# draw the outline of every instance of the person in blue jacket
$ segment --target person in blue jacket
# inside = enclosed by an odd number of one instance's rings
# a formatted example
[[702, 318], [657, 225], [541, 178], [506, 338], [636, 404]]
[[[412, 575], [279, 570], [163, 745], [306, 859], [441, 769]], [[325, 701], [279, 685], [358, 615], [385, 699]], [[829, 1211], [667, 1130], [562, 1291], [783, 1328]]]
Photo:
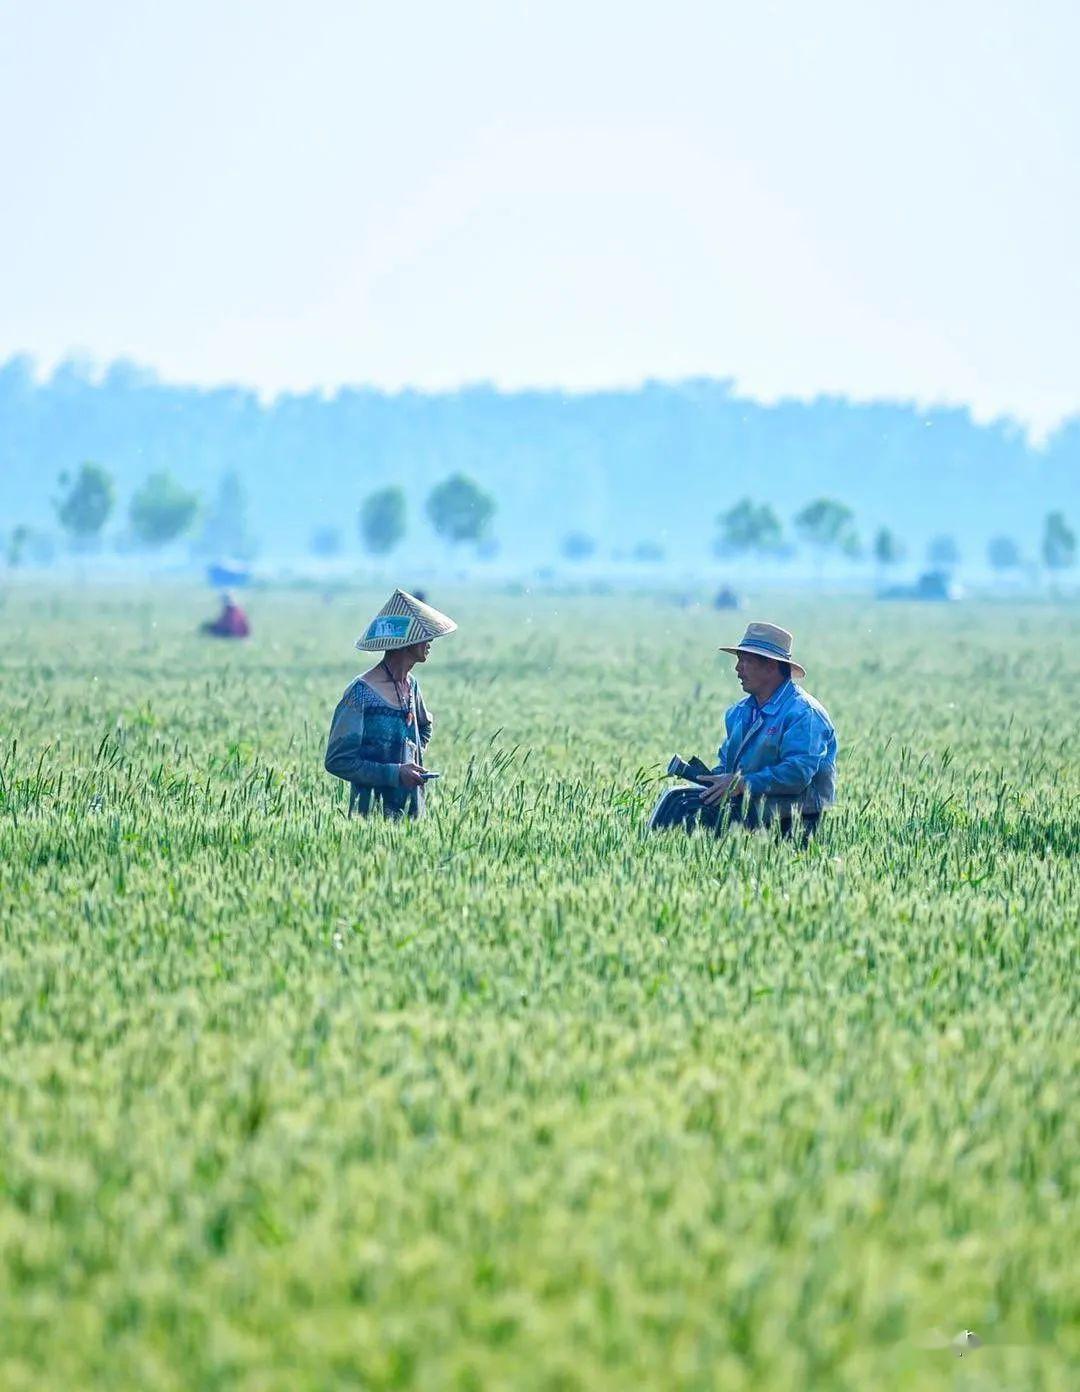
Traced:
[[770, 623], [751, 622], [740, 644], [719, 649], [736, 655], [736, 674], [747, 696], [726, 711], [725, 732], [715, 769], [699, 778], [700, 788], [674, 789], [659, 800], [649, 824], [654, 827], [701, 824], [719, 829], [726, 822], [741, 822], [748, 830], [777, 823], [782, 834], [790, 837], [798, 822], [807, 837], [816, 831], [825, 810], [835, 802], [837, 736], [826, 708], [795, 683], [806, 671], [792, 656], [792, 633]]

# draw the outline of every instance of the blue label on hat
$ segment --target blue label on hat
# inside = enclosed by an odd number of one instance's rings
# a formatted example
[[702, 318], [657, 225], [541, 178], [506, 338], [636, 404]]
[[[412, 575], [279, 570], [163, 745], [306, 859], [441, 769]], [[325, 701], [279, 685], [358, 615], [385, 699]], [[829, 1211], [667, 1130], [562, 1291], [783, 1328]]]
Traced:
[[376, 618], [372, 623], [366, 636], [368, 640], [403, 638], [407, 636], [412, 619], [408, 616], [382, 616]]

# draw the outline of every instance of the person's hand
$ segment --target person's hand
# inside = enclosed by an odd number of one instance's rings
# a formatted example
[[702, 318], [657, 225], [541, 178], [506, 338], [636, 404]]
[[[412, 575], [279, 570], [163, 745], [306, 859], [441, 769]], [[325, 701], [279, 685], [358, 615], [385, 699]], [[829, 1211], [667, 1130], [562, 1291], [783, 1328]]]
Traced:
[[703, 775], [699, 781], [705, 786], [701, 794], [701, 802], [707, 806], [714, 806], [721, 802], [724, 798], [735, 795], [742, 790], [742, 783], [741, 774], [734, 773], [718, 775]]
[[414, 762], [406, 762], [399, 765], [399, 781], [402, 788], [411, 790], [420, 786], [425, 782], [422, 767]]

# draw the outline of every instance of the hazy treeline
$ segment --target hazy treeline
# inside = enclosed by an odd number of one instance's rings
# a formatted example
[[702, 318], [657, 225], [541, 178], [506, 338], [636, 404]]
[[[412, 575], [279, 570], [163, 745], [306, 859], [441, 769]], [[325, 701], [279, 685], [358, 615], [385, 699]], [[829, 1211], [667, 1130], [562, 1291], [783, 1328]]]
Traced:
[[1067, 423], [1040, 449], [1009, 419], [980, 426], [962, 409], [923, 410], [904, 402], [858, 403], [831, 397], [766, 405], [738, 395], [729, 382], [705, 380], [583, 394], [543, 391], [504, 393], [482, 386], [442, 394], [351, 388], [333, 394], [284, 395], [265, 403], [247, 389], [172, 386], [129, 364], [117, 363], [98, 376], [71, 362], [39, 382], [28, 358], [0, 365], [0, 530], [15, 523], [52, 525], [57, 476], [85, 458], [105, 462], [124, 492], [163, 469], [208, 500], [228, 470], [238, 473], [247, 494], [252, 529], [263, 547], [300, 552], [318, 528], [335, 523], [354, 536], [358, 506], [369, 491], [391, 482], [402, 487], [417, 519], [430, 489], [449, 473], [464, 470], [499, 502], [495, 532], [503, 548], [528, 557], [548, 556], [572, 528], [615, 548], [658, 542], [675, 559], [683, 546], [696, 558], [712, 545], [716, 515], [746, 495], [771, 503], [785, 520], [815, 496], [834, 495], [853, 509], [864, 536], [885, 524], [916, 547], [946, 529], [964, 550], [984, 554], [988, 536], [1006, 532], [1034, 551], [1045, 513], [1055, 507], [1075, 515], [1080, 497], [1080, 418]]

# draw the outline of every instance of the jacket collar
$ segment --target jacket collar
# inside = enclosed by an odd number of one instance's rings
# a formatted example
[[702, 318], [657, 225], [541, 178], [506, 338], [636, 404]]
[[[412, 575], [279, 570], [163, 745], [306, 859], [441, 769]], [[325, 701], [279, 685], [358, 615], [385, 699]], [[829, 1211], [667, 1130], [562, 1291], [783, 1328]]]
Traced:
[[792, 680], [788, 679], [776, 690], [764, 705], [759, 706], [756, 698], [752, 698], [752, 711], [755, 717], [759, 716], [771, 716], [777, 714], [787, 702], [795, 694], [795, 687]]

